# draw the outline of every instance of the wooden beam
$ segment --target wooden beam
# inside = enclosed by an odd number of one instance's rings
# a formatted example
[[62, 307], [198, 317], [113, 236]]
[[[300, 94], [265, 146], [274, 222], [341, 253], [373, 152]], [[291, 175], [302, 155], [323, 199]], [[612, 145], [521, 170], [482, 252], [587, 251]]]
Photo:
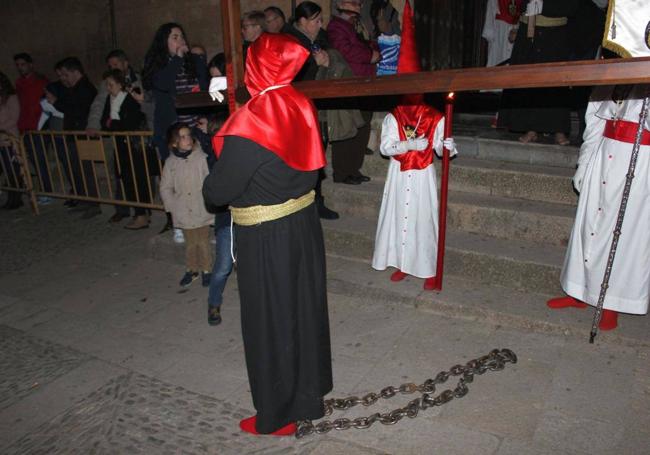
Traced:
[[[221, 5], [222, 25], [224, 45], [224, 51], [226, 63], [226, 74], [229, 86], [228, 93], [232, 99], [232, 94], [236, 91], [238, 87], [243, 87], [244, 74], [242, 48], [240, 2], [237, 0], [222, 0]], [[230, 109], [232, 112], [236, 108], [235, 103], [230, 103]], [[212, 101], [208, 96], [207, 100]], [[179, 106], [177, 99], [177, 106]]]
[[[596, 61], [563, 62], [540, 64], [446, 70], [376, 77], [358, 77], [321, 81], [296, 82], [295, 87], [313, 99], [408, 94], [471, 91], [510, 88], [585, 86], [627, 84], [650, 84], [650, 57], [629, 59], [616, 59]], [[218, 106], [204, 93], [178, 95], [177, 102], [178, 107]], [[238, 92], [237, 102], [243, 101]]]
[[436, 71], [366, 78], [360, 77], [323, 81], [297, 82], [294, 86], [311, 98], [329, 98], [447, 92], [470, 91], [509, 88], [557, 87], [650, 83], [650, 57], [636, 59], [618, 59], [595, 61], [565, 62], [483, 68], [472, 68]]

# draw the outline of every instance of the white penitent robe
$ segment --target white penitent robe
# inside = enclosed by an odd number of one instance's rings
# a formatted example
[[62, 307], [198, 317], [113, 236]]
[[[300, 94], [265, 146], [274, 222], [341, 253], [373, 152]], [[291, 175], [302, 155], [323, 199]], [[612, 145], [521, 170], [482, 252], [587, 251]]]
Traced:
[[513, 48], [513, 44], [508, 39], [509, 34], [514, 26], [502, 20], [496, 19], [496, 16], [499, 12], [498, 0], [488, 0], [482, 36], [488, 43], [487, 67], [495, 66], [510, 58]]
[[[401, 171], [399, 161], [391, 157], [388, 169], [378, 221], [372, 265], [373, 269], [384, 270], [388, 267], [395, 267], [407, 274], [420, 278], [427, 278], [435, 276], [438, 235], [438, 201], [435, 169], [433, 163], [424, 169]], [[397, 121], [391, 113], [385, 117], [382, 127], [381, 153], [386, 156], [390, 156], [390, 145], [400, 140]], [[434, 136], [434, 143], [430, 144], [438, 156], [442, 155], [444, 134], [444, 117], [437, 124]]]
[[[595, 90], [587, 109], [584, 142], [581, 148], [574, 184], [580, 194], [575, 221], [569, 242], [561, 279], [562, 286], [567, 294], [593, 306], [597, 304], [610, 249], [632, 151], [633, 144], [604, 137], [603, 132], [607, 120], [618, 119], [638, 123], [644, 94], [650, 86], [633, 86], [627, 98], [619, 102], [612, 100], [613, 88], [605, 87]], [[648, 310], [650, 281], [650, 146], [641, 145], [633, 181], [604, 304], [604, 309], [633, 314], [645, 314]], [[650, 118], [644, 127], [650, 131]]]

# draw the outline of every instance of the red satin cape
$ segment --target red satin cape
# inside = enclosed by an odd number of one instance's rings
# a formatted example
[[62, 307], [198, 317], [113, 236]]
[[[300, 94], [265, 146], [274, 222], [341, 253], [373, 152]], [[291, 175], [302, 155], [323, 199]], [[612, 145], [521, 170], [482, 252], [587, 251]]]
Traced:
[[[232, 114], [212, 139], [213, 148], [218, 158], [223, 148], [224, 136], [237, 136], [249, 139], [270, 150], [285, 162], [289, 167], [301, 171], [312, 171], [324, 167], [326, 162], [316, 110], [312, 101], [289, 85], [310, 54], [294, 37], [283, 34], [273, 34], [263, 33], [248, 49], [245, 78], [245, 84], [252, 97], [246, 104]], [[275, 86], [283, 86], [265, 91], [263, 90]]]
[[419, 170], [425, 168], [433, 163], [433, 152], [434, 136], [437, 124], [443, 118], [443, 114], [432, 107], [424, 104], [417, 104], [415, 105], [400, 105], [393, 109], [392, 114], [397, 121], [400, 140], [406, 140], [405, 127], [409, 126], [413, 128], [417, 127], [414, 137], [419, 137], [423, 135], [428, 139], [429, 143], [428, 148], [423, 151], [409, 151], [392, 157], [400, 162], [400, 169], [402, 172], [410, 170]]

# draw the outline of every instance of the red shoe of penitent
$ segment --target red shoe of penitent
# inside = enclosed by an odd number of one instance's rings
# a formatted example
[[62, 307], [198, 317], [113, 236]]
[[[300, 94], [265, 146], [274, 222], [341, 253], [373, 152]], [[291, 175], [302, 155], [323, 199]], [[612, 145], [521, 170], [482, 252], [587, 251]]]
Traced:
[[617, 326], [618, 312], [613, 311], [604, 309], [602, 313], [601, 318], [599, 325], [599, 329], [603, 331], [614, 330]]
[[263, 436], [267, 435], [278, 436], [289, 436], [295, 434], [297, 428], [295, 423], [291, 423], [271, 433], [267, 434], [261, 434], [257, 432], [256, 427], [256, 415], [248, 418], [241, 420], [239, 424], [241, 430], [248, 433], [255, 435], [259, 435]]
[[435, 277], [428, 277], [430, 278], [426, 278], [424, 282], [423, 289], [428, 290], [434, 290], [435, 288]]
[[397, 270], [391, 275], [390, 280], [394, 282], [397, 282], [402, 280], [408, 275], [400, 270]]
[[547, 301], [547, 306], [552, 309], [560, 309], [572, 307], [579, 308], [586, 308], [588, 305], [574, 298], [569, 296], [554, 298]]

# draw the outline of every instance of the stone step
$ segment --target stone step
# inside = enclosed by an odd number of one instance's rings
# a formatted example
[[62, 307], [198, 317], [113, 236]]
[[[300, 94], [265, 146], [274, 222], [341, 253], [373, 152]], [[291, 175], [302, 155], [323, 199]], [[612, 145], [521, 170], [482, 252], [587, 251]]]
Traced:
[[[464, 156], [460, 156], [451, 161], [449, 186], [451, 190], [456, 190], [538, 201], [554, 202], [575, 205], [577, 201], [577, 196], [573, 189], [571, 179], [575, 171], [571, 168], [505, 162]], [[387, 173], [389, 160], [373, 155], [366, 157], [362, 172], [375, 180], [384, 181]], [[441, 162], [437, 160], [435, 165], [439, 178], [441, 169]]]
[[[567, 192], [571, 192], [570, 178], [574, 174], [578, 153], [577, 147], [539, 144], [530, 144], [526, 145], [510, 141], [486, 139], [474, 137], [455, 137], [460, 155], [451, 162], [451, 172], [457, 166], [463, 166], [463, 161], [471, 164], [474, 168], [481, 167], [496, 171], [500, 170], [530, 174], [538, 174], [560, 178], [567, 178], [568, 182], [564, 188]], [[377, 178], [385, 178], [389, 160], [377, 152], [372, 155], [365, 156], [362, 173]], [[440, 160], [436, 159], [436, 167], [440, 169]], [[331, 175], [331, 167], [328, 166], [328, 175]]]
[[[590, 308], [586, 309], [550, 310], [545, 303], [551, 297], [557, 296], [551, 288], [537, 292], [526, 290], [522, 291], [496, 285], [480, 283], [462, 276], [446, 273], [441, 292], [426, 291], [422, 289], [423, 280], [409, 277], [398, 283], [391, 282], [389, 278], [394, 269], [379, 271], [372, 269], [368, 263], [329, 255], [327, 265], [328, 293], [361, 299], [381, 311], [390, 314], [406, 305], [415, 306], [422, 311], [456, 319], [481, 322], [487, 325], [512, 328], [544, 334], [555, 334], [573, 338], [577, 342], [585, 343], [588, 337], [594, 310]], [[596, 342], [629, 346], [650, 346], [647, 334], [648, 326], [647, 318], [631, 315], [619, 314], [619, 329], [609, 332], [599, 332]], [[519, 340], [513, 340], [513, 346], [518, 346]]]
[[456, 112], [453, 116], [453, 125], [460, 127], [469, 127], [490, 128], [492, 122], [495, 117], [495, 113], [470, 113]]
[[[451, 269], [449, 257], [446, 264], [442, 291], [426, 291], [422, 289], [423, 280], [407, 276], [402, 282], [394, 283], [389, 280], [393, 268], [382, 271], [372, 269], [368, 260], [341, 256], [328, 250], [327, 263], [327, 286], [329, 294], [357, 298], [376, 307], [378, 311], [388, 314], [406, 305], [417, 306], [420, 310], [443, 316], [463, 320], [480, 321], [493, 326], [500, 326], [541, 333], [564, 335], [586, 343], [593, 313], [593, 309], [557, 311], [549, 310], [545, 304], [548, 298], [559, 295], [557, 288], [543, 288], [539, 282], [536, 289], [515, 289], [475, 279], [472, 275], [460, 275]], [[632, 346], [650, 346], [648, 339], [648, 319], [641, 316], [619, 314], [619, 330], [599, 333], [596, 342]], [[185, 247], [173, 243], [171, 233], [160, 234], [149, 239], [149, 253], [152, 258], [171, 264], [181, 270], [184, 265]], [[236, 280], [236, 267], [229, 281]], [[513, 340], [513, 346], [517, 346], [517, 340]]]
[[[564, 256], [565, 249], [557, 246], [542, 246], [518, 240], [504, 240], [481, 235], [456, 232], [449, 230], [447, 234], [447, 243], [445, 261], [445, 273], [460, 276], [478, 283], [503, 286], [509, 288], [533, 292], [560, 293], [559, 276]], [[323, 221], [327, 255], [360, 261], [370, 262], [372, 257], [376, 224], [364, 218], [350, 218], [345, 216], [335, 221]]]
[[[462, 191], [535, 201], [550, 202], [574, 205], [577, 203], [577, 196], [573, 189], [571, 179], [574, 173], [574, 169], [549, 166], [502, 162], [461, 156], [451, 162], [450, 173], [450, 190]], [[441, 166], [436, 166], [439, 171]]]
[[[521, 241], [496, 239], [482, 235], [452, 232], [448, 232], [445, 262], [445, 274], [459, 276], [474, 283], [494, 285], [523, 291], [560, 294], [559, 277], [565, 249], [554, 246], [544, 247]], [[346, 259], [370, 265], [372, 257], [376, 224], [367, 220], [343, 217], [337, 221], [322, 221], [325, 239], [327, 257]], [[171, 232], [152, 237], [149, 242], [149, 250], [151, 258], [176, 264], [181, 267], [185, 261], [185, 246], [173, 243]]]
[[[567, 244], [576, 208], [570, 205], [533, 201], [453, 190], [449, 192], [448, 217], [448, 227], [450, 231], [458, 231], [481, 234], [497, 238], [522, 240], [542, 244], [563, 246]], [[329, 207], [340, 212], [343, 216], [364, 218], [373, 223], [377, 221], [383, 192], [383, 182], [372, 181], [361, 185], [355, 186], [328, 183], [323, 185], [323, 193]]]
[[467, 136], [456, 136], [458, 150], [465, 156], [506, 162], [537, 165], [562, 167], [574, 169], [577, 161], [578, 153], [578, 148], [573, 146], [564, 146], [534, 143], [530, 144], [524, 144], [514, 141]]
[[[557, 167], [575, 170], [579, 151], [578, 146], [561, 146], [553, 144], [541, 143], [523, 144], [517, 141], [516, 138], [508, 140], [497, 138], [484, 137], [479, 134], [468, 133], [455, 136], [456, 143], [461, 157], [478, 158], [485, 160], [550, 167]], [[388, 160], [382, 157], [378, 151], [365, 157], [362, 173], [372, 176], [378, 176], [385, 175]]]

